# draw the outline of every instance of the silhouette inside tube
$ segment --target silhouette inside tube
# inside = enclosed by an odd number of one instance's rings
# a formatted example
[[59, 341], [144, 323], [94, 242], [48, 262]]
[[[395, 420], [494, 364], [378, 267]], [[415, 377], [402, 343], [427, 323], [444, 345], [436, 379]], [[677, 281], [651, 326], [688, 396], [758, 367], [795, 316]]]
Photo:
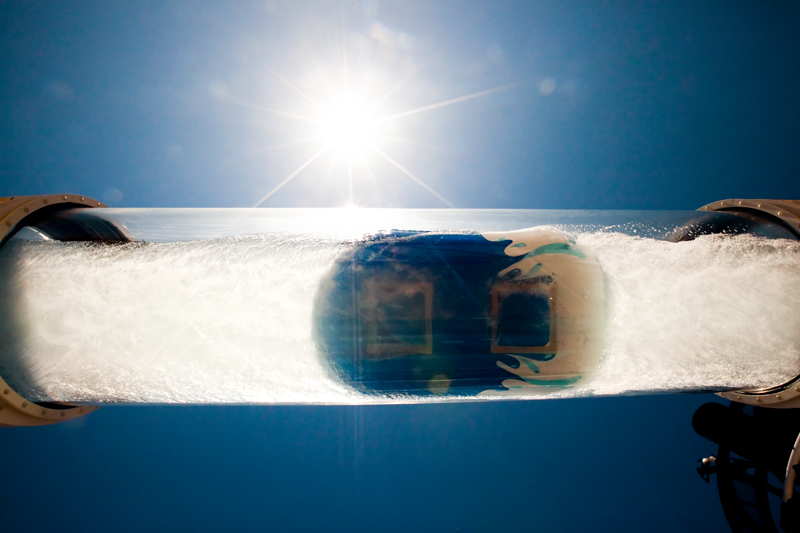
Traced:
[[[570, 279], [567, 268], [553, 268], [546, 258], [563, 249], [558, 259], [589, 266], [599, 280], [599, 268], [568, 242], [537, 252], [562, 236], [556, 232], [534, 233], [525, 244], [474, 234], [439, 234], [398, 232], [369, 237], [339, 258], [319, 288], [314, 306], [315, 334], [318, 346], [343, 380], [361, 390], [381, 392], [390, 391], [418, 394], [448, 394], [471, 395], [492, 390], [505, 391], [503, 382], [518, 375], [508, 371], [526, 362], [540, 374], [540, 364], [559, 358], [556, 286], [565, 292], [584, 290], [585, 279]], [[579, 372], [591, 369], [572, 364], [569, 378], [579, 377]], [[567, 346], [562, 359], [575, 358]], [[536, 246], [538, 238], [546, 246]]]

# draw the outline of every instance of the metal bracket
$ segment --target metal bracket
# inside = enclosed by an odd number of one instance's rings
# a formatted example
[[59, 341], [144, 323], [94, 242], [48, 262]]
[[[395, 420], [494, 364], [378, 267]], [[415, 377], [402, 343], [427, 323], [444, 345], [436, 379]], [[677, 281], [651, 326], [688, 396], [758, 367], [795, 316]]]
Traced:
[[[711, 203], [702, 207], [697, 211], [718, 211], [735, 213], [739, 210], [743, 213], [759, 214], [783, 224], [790, 229], [800, 238], [800, 201], [796, 200], [742, 199], [728, 199]], [[745, 404], [763, 407], [776, 408], [795, 408], [800, 407], [800, 376], [779, 386], [766, 389], [734, 391], [717, 394], [723, 398]]]
[[[56, 408], [35, 403], [24, 398], [11, 389], [4, 379], [0, 376], [0, 427], [38, 426], [52, 424], [76, 418], [97, 409], [97, 407], [65, 404]], [[36, 212], [45, 209], [51, 209], [55, 206], [66, 208], [73, 207], [107, 207], [99, 201], [83, 196], [67, 194], [8, 197], [0, 197], [0, 246], [11, 235], [26, 225], [26, 220]]]

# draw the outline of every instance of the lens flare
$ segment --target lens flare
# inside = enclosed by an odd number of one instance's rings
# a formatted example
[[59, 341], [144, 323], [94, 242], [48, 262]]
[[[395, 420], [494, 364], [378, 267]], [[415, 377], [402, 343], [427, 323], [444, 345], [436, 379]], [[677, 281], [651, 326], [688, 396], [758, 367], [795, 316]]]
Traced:
[[360, 177], [355, 175], [354, 162], [360, 162], [364, 173], [372, 183], [378, 183], [371, 168], [371, 161], [382, 161], [423, 188], [449, 207], [455, 206], [422, 179], [388, 154], [392, 144], [397, 143], [427, 147], [436, 147], [429, 144], [395, 135], [397, 125], [387, 126], [392, 122], [411, 116], [485, 96], [508, 89], [514, 85], [504, 85], [441, 101], [388, 115], [379, 111], [383, 103], [415, 74], [416, 69], [377, 99], [369, 92], [373, 77], [369, 72], [363, 73], [361, 82], [355, 84], [359, 97], [353, 97], [351, 91], [351, 77], [345, 57], [344, 82], [342, 90], [331, 85], [326, 77], [319, 68], [319, 80], [327, 91], [328, 99], [316, 94], [311, 95], [276, 72], [269, 70], [270, 74], [312, 106], [314, 110], [307, 114], [297, 113], [278, 108], [266, 107], [226, 97], [222, 100], [310, 126], [302, 131], [298, 138], [263, 148], [252, 153], [261, 153], [311, 143], [317, 144], [317, 151], [255, 203], [253, 207], [261, 205], [326, 153], [329, 159], [327, 177], [337, 166], [341, 173], [343, 166], [347, 180], [347, 203], [354, 204], [356, 181]]
[[326, 109], [320, 123], [319, 136], [325, 147], [339, 153], [348, 154], [356, 154], [361, 153], [372, 144], [376, 133], [375, 129], [376, 121], [364, 104], [352, 99], [347, 99], [335, 103]]

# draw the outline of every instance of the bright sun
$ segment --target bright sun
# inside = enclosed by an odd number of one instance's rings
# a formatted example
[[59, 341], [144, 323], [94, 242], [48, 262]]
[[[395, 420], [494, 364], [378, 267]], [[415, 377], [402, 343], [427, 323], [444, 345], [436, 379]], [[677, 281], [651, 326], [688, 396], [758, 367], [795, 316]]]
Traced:
[[362, 153], [373, 144], [375, 135], [376, 121], [366, 106], [356, 100], [348, 99], [335, 103], [326, 109], [319, 126], [319, 136], [324, 146], [338, 153], [349, 154]]
[[412, 140], [386, 135], [385, 126], [387, 122], [473, 99], [503, 90], [511, 86], [501, 86], [457, 97], [394, 114], [377, 116], [376, 111], [384, 100], [406, 81], [403, 80], [381, 97], [367, 104], [364, 100], [364, 94], [359, 100], [348, 95], [338, 99], [325, 78], [321, 77], [332, 101], [330, 105], [324, 105], [304, 92], [276, 73], [271, 72], [277, 79], [319, 110], [310, 116], [295, 114], [288, 110], [272, 109], [233, 100], [229, 101], [275, 115], [315, 125], [316, 129], [311, 136], [265, 148], [264, 151], [317, 141], [321, 145], [316, 153], [310, 157], [256, 202], [253, 207], [260, 205], [306, 169], [327, 152], [334, 154], [329, 171], [338, 160], [346, 164], [347, 190], [347, 205], [356, 205], [354, 197], [354, 166], [361, 164], [369, 176], [374, 179], [369, 161], [370, 157], [382, 160], [437, 198], [447, 206], [454, 207], [451, 203], [403, 165], [379, 148], [379, 141], [390, 141], [411, 144], [420, 144]]

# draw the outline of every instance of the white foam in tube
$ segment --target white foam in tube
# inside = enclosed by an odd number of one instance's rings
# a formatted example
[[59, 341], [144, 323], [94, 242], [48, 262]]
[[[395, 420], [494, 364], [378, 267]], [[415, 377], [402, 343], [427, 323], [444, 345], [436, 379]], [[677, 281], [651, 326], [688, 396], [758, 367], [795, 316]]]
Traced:
[[[26, 375], [26, 395], [33, 400], [101, 402], [179, 403], [354, 403], [438, 400], [434, 397], [421, 398], [366, 395], [354, 391], [335, 377], [318, 352], [312, 336], [312, 309], [317, 285], [347, 244], [335, 239], [309, 235], [265, 234], [198, 241], [115, 245], [45, 241], [14, 241], [0, 250], [2, 367], [6, 373]], [[571, 388], [549, 391], [547, 397], [760, 387], [779, 384], [800, 374], [800, 242], [749, 236], [704, 236], [688, 242], [674, 243], [605, 232], [573, 233], [578, 247], [592, 251], [604, 274], [606, 290], [606, 319], [603, 355], [599, 368]], [[499, 398], [529, 397], [524, 390], [495, 395]]]

